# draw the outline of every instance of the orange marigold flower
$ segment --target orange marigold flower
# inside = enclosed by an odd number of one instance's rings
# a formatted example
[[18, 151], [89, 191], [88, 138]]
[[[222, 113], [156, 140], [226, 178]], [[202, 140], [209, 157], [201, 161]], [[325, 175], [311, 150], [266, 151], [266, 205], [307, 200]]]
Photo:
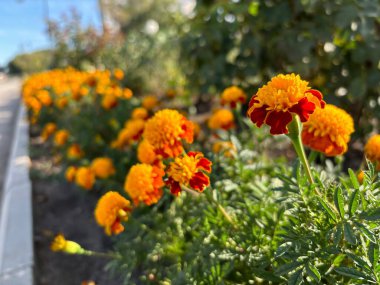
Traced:
[[118, 68], [116, 69], [115, 69], [113, 73], [114, 77], [118, 80], [122, 80], [124, 78], [124, 74], [123, 70], [122, 70]]
[[122, 91], [122, 93], [120, 95], [121, 98], [126, 99], [130, 99], [133, 95], [133, 94], [132, 90], [128, 88], [124, 88]]
[[55, 100], [55, 104], [59, 109], [63, 109], [68, 104], [68, 100], [67, 97], [60, 97]]
[[95, 182], [95, 175], [91, 168], [87, 167], [79, 167], [76, 173], [75, 177], [75, 181], [77, 185], [87, 190], [90, 190], [93, 186]]
[[95, 217], [98, 224], [104, 228], [107, 235], [116, 235], [124, 231], [124, 226], [120, 223], [128, 220], [129, 214], [132, 210], [130, 202], [118, 193], [113, 191], [110, 191], [103, 195], [99, 200], [96, 207], [95, 212]]
[[377, 168], [377, 170], [380, 170], [380, 135], [378, 134], [373, 136], [367, 141], [367, 142], [364, 149], [365, 155], [367, 158], [367, 159], [376, 164]]
[[354, 130], [354, 123], [352, 117], [345, 111], [333, 105], [327, 104], [324, 109], [316, 108], [313, 114], [310, 116], [308, 121], [303, 124], [302, 139], [303, 143], [313, 149], [324, 153], [328, 156], [334, 156], [344, 154], [347, 150], [347, 145]]
[[140, 119], [144, 120], [148, 118], [149, 115], [147, 109], [140, 107], [139, 108], [135, 108], [132, 112], [132, 116], [131, 114], [132, 119]]
[[232, 108], [236, 108], [236, 105], [239, 103], [244, 104], [246, 101], [247, 97], [244, 91], [240, 88], [236, 86], [232, 86], [227, 88], [223, 91], [223, 92], [221, 96], [221, 104], [224, 105], [228, 105]]
[[41, 137], [43, 141], [47, 141], [48, 138], [56, 131], [57, 127], [55, 123], [47, 123], [44, 127], [41, 134]]
[[212, 151], [217, 154], [221, 153], [222, 154], [226, 157], [232, 157], [236, 154], [237, 150], [235, 145], [232, 142], [228, 141], [218, 141], [214, 143], [212, 147]]
[[67, 157], [70, 159], [74, 159], [72, 160], [78, 159], [82, 157], [83, 157], [84, 153], [83, 152], [78, 144], [73, 144], [68, 148], [67, 153]]
[[75, 176], [77, 171], [77, 167], [73, 166], [69, 166], [66, 170], [65, 175], [66, 180], [69, 182], [73, 182], [75, 180]]
[[138, 160], [142, 163], [150, 164], [154, 164], [158, 160], [158, 156], [156, 155], [154, 147], [145, 139], [139, 143], [137, 150], [137, 154]]
[[143, 135], [143, 138], [147, 140], [155, 149], [157, 154], [163, 155], [165, 157], [174, 157], [183, 152], [183, 148], [181, 140], [182, 139], [189, 143], [193, 143], [193, 131], [194, 127], [192, 122], [188, 120], [176, 110], [165, 109], [160, 111], [159, 111], [151, 118], [147, 121]]
[[117, 106], [118, 102], [116, 95], [110, 93], [105, 95], [104, 95], [101, 103], [102, 107], [106, 110], [109, 110]]
[[163, 193], [161, 188], [165, 185], [162, 178], [165, 174], [163, 170], [159, 167], [146, 164], [137, 164], [132, 166], [127, 176], [125, 181], [124, 188], [135, 204], [138, 205], [140, 201], [147, 205], [151, 205], [158, 202], [161, 197]]
[[156, 96], [152, 95], [147, 95], [149, 96], [145, 96], [142, 101], [142, 105], [145, 109], [150, 110], [151, 110], [157, 106], [159, 102], [158, 98]]
[[67, 240], [65, 238], [62, 234], [58, 234], [54, 239], [50, 247], [52, 251], [57, 252], [64, 252], [70, 254], [83, 254], [85, 251], [79, 244], [73, 241]]
[[361, 170], [357, 175], [358, 182], [361, 184], [363, 183], [364, 177], [365, 176], [364, 171]]
[[211, 169], [212, 162], [204, 157], [203, 153], [199, 152], [187, 152], [189, 153], [175, 158], [174, 162], [171, 162], [167, 173], [169, 177], [167, 183], [170, 187], [171, 193], [177, 196], [181, 193], [181, 185], [188, 186], [195, 190], [199, 192], [203, 192], [206, 187], [210, 185], [210, 181], [209, 178], [203, 171], [210, 173]]
[[115, 168], [111, 159], [106, 157], [101, 157], [94, 159], [91, 164], [91, 168], [97, 178], [98, 177], [104, 179], [108, 178], [110, 176], [115, 174], [116, 172]]
[[290, 74], [281, 74], [272, 78], [271, 81], [259, 89], [257, 93], [251, 98], [247, 114], [253, 123], [260, 127], [265, 123], [271, 127], [270, 133], [274, 135], [288, 133], [287, 125], [292, 121], [292, 114], [297, 114], [300, 118], [301, 122], [306, 122], [309, 118], [316, 108], [324, 108], [325, 103], [322, 99], [323, 95], [318, 91], [310, 88], [307, 81], [301, 80], [300, 75]]
[[228, 130], [234, 127], [234, 116], [232, 112], [230, 110], [226, 109], [219, 109], [214, 112], [211, 116], [208, 121], [208, 127], [215, 130], [220, 129]]
[[115, 143], [115, 147], [121, 148], [122, 147], [131, 143], [135, 141], [138, 141], [143, 133], [145, 125], [145, 121], [140, 119], [135, 119], [137, 120], [130, 120], [125, 123], [125, 127], [119, 132], [118, 137]]
[[69, 132], [67, 130], [61, 129], [56, 132], [54, 138], [54, 144], [57, 146], [61, 146], [65, 145], [69, 137]]
[[46, 90], [39, 90], [36, 95], [38, 99], [44, 106], [48, 106], [52, 104], [52, 100], [50, 95], [48, 91]]

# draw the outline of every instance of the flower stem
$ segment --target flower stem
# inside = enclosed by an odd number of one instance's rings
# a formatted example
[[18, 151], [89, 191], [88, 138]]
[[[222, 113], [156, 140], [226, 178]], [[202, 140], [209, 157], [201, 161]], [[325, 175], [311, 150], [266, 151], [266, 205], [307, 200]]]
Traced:
[[292, 121], [288, 126], [289, 133], [287, 136], [289, 137], [298, 156], [305, 169], [310, 184], [314, 184], [314, 179], [313, 179], [309, 164], [305, 153], [301, 138], [302, 125], [298, 116], [294, 116]]
[[205, 191], [205, 193], [206, 197], [211, 204], [214, 204], [227, 221], [236, 229], [237, 227], [234, 221], [222, 205], [213, 198], [210, 192], [211, 191]]
[[107, 258], [121, 258], [120, 254], [116, 253], [109, 252], [111, 253], [98, 252], [89, 250], [85, 250], [83, 253], [83, 255], [92, 256]]

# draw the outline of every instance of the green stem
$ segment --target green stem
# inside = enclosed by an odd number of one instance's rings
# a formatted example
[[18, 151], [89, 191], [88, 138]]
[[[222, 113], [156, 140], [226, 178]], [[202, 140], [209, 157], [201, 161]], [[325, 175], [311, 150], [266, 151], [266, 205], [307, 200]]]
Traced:
[[97, 252], [89, 250], [84, 250], [83, 255], [92, 256], [108, 258], [121, 258], [121, 256], [117, 253], [109, 253]]
[[289, 134], [287, 135], [291, 140], [294, 148], [299, 158], [305, 169], [310, 184], [314, 184], [314, 179], [313, 179], [309, 164], [305, 153], [301, 138], [302, 125], [298, 116], [294, 116], [292, 121], [288, 126]]

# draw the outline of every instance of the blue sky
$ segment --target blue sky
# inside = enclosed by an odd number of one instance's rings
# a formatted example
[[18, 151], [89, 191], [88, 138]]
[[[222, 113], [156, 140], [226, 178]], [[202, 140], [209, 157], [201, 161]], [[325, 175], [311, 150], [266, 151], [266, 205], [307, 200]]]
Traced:
[[48, 4], [49, 18], [55, 20], [59, 20], [64, 13], [68, 14], [73, 7], [82, 16], [82, 24], [85, 26], [92, 25], [100, 28], [100, 16], [98, 6], [98, 0], [0, 0], [0, 66], [4, 65], [18, 53], [29, 52], [40, 49], [49, 48], [50, 44], [46, 31], [46, 6]]

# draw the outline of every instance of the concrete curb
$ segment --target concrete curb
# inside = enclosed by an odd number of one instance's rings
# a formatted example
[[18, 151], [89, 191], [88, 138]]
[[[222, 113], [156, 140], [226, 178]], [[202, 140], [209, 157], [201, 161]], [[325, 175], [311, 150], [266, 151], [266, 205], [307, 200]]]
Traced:
[[28, 154], [29, 142], [29, 126], [26, 120], [26, 111], [24, 106], [20, 103], [16, 121], [14, 133], [4, 183], [0, 209], [0, 285], [33, 285], [33, 250], [32, 211], [32, 201], [31, 184], [29, 176], [30, 159]]

